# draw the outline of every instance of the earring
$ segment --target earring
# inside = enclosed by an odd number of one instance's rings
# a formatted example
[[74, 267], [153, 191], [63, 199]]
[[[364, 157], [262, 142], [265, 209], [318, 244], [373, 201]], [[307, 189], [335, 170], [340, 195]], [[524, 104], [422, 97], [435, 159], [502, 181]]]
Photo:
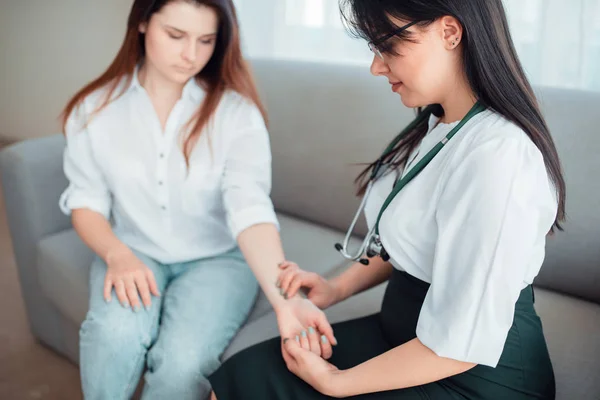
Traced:
[[460, 38], [456, 38], [452, 41], [451, 45], [454, 46], [458, 43], [459, 39]]

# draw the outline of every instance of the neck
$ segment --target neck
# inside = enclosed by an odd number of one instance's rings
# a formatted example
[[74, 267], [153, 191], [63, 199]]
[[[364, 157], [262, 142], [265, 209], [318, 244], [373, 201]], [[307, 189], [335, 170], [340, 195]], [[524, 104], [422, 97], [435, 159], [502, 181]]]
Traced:
[[443, 123], [450, 123], [462, 120], [471, 109], [477, 100], [466, 79], [467, 78], [461, 80], [451, 89], [445, 99], [440, 103], [444, 110], [444, 114], [440, 121]]
[[139, 69], [138, 78], [140, 84], [146, 91], [151, 98], [156, 99], [171, 100], [175, 101], [181, 97], [184, 85], [171, 82], [164, 78], [164, 76], [154, 69], [145, 64]]

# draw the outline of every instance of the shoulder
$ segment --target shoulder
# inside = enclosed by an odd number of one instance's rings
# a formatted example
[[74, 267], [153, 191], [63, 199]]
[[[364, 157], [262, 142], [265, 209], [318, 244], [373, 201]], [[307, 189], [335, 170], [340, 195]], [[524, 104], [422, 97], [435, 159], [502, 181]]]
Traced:
[[459, 164], [470, 159], [476, 159], [485, 164], [495, 164], [502, 168], [504, 164], [518, 161], [523, 162], [544, 163], [541, 152], [526, 132], [514, 122], [491, 110], [486, 110], [478, 116], [468, 128], [460, 147], [454, 160], [454, 164]]
[[[127, 101], [128, 83], [128, 77], [120, 78], [115, 87], [114, 83], [107, 84], [86, 95], [72, 111], [67, 118], [67, 124], [74, 128], [82, 129], [86, 125], [90, 124], [94, 118], [103, 115], [110, 114], [112, 109], [118, 109], [123, 101]], [[100, 108], [106, 104], [101, 110]], [[110, 90], [114, 87], [114, 90]]]
[[258, 106], [250, 99], [233, 90], [227, 90], [224, 94], [219, 104], [217, 112], [223, 118], [231, 122], [237, 121], [237, 124], [240, 124], [254, 126], [264, 126], [265, 122], [262, 114]]

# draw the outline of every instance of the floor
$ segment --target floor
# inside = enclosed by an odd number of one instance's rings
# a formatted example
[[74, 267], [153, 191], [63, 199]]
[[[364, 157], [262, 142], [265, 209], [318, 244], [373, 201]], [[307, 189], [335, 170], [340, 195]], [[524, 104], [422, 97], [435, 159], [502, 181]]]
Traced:
[[15, 263], [7, 226], [3, 197], [0, 191], [0, 400], [28, 400], [32, 399], [57, 400], [82, 399], [78, 368], [68, 361], [42, 346], [31, 335], [28, 326]]

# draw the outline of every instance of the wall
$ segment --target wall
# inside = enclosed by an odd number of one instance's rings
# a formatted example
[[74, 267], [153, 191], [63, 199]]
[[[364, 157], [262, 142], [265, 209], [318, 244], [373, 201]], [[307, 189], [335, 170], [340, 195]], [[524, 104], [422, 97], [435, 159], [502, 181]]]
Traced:
[[71, 95], [83, 85], [101, 73], [108, 65], [118, 50], [124, 36], [127, 18], [133, 0], [103, 0], [99, 1], [79, 0], [0, 0], [0, 81], [0, 140], [20, 140], [47, 135], [59, 132], [58, 114]]

